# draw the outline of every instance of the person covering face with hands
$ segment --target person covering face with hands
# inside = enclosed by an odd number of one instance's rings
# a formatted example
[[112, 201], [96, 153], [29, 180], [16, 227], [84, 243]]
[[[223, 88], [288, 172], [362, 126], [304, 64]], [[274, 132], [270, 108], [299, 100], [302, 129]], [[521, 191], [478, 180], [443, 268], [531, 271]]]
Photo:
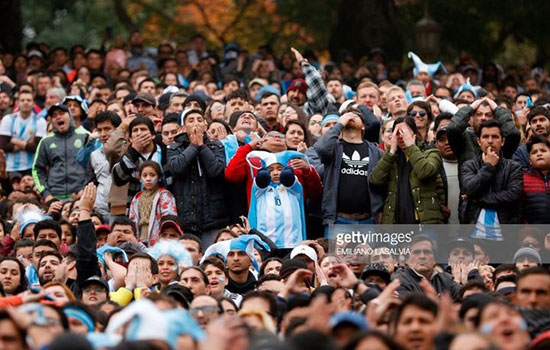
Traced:
[[436, 148], [425, 148], [423, 142], [417, 142], [417, 129], [414, 120], [410, 117], [397, 118], [393, 126], [393, 131], [389, 149], [370, 175], [371, 184], [377, 186], [387, 186], [388, 195], [383, 209], [382, 224], [440, 223], [444, 222], [436, 189], [436, 181], [442, 165], [441, 156]]
[[184, 110], [181, 115], [182, 125], [182, 133], [175, 137], [175, 143], [168, 147], [168, 165], [174, 176], [173, 192], [176, 198], [178, 216], [183, 225], [183, 232], [201, 235], [202, 243], [206, 246], [212, 243], [217, 231], [228, 224], [226, 209], [224, 201], [224, 190], [223, 173], [225, 166], [225, 154], [223, 146], [219, 141], [207, 139], [204, 115], [200, 110]]

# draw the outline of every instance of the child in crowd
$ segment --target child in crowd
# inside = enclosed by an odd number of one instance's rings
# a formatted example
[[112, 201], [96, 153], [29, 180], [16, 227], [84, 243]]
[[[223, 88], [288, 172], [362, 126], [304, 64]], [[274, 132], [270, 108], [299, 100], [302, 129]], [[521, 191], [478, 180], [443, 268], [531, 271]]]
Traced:
[[177, 210], [174, 197], [171, 192], [162, 187], [162, 172], [160, 166], [155, 161], [145, 161], [140, 167], [139, 173], [142, 190], [134, 196], [131, 202], [129, 217], [136, 224], [138, 235], [138, 239], [142, 242], [146, 243], [150, 246], [154, 245], [158, 239], [161, 217], [167, 215], [177, 215]]
[[527, 148], [531, 167], [523, 176], [524, 209], [524, 217], [528, 224], [550, 224], [550, 191], [550, 142], [543, 136], [533, 135], [527, 144]]
[[304, 154], [294, 151], [285, 151], [275, 154], [263, 151], [252, 151], [247, 156], [247, 160], [252, 169], [254, 165], [253, 157], [261, 159], [262, 167], [258, 171], [253, 184], [249, 212], [250, 226], [263, 233], [276, 244], [278, 248], [293, 248], [306, 237], [303, 193], [303, 187], [297, 179], [292, 168], [286, 165], [292, 158], [304, 158]]

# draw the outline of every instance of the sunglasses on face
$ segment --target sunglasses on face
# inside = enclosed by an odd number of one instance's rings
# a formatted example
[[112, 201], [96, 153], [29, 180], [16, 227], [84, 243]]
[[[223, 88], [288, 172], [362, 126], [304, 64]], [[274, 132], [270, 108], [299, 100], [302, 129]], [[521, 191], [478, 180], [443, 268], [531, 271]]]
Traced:
[[427, 112], [423, 111], [410, 111], [409, 114], [412, 117], [416, 117], [418, 115], [421, 117], [425, 117], [427, 114]]

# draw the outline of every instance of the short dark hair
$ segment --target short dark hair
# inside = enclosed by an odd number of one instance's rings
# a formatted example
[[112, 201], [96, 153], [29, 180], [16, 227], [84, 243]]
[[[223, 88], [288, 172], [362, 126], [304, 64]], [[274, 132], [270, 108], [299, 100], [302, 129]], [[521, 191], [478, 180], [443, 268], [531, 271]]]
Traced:
[[234, 99], [241, 99], [247, 101], [249, 101], [249, 96], [245, 89], [240, 88], [232, 92], [228, 95], [224, 97], [224, 102], [226, 103], [231, 100]]
[[241, 309], [245, 302], [245, 301], [250, 299], [257, 298], [263, 299], [269, 303], [269, 313], [271, 317], [277, 318], [278, 314], [278, 309], [277, 302], [274, 296], [270, 293], [266, 291], [252, 290], [245, 294], [241, 302]]
[[96, 126], [101, 123], [108, 121], [110, 121], [115, 128], [116, 128], [121, 124], [121, 120], [120, 116], [116, 113], [112, 111], [103, 111], [105, 112], [101, 112], [96, 116], [95, 120], [95, 124]]
[[532, 119], [536, 116], [538, 115], [542, 115], [546, 117], [546, 118], [550, 120], [550, 111], [549, 109], [542, 106], [537, 106], [533, 108], [532, 108], [529, 113], [527, 117], [529, 124], [530, 124]]
[[545, 137], [541, 135], [532, 135], [529, 139], [526, 145], [528, 153], [529, 155], [534, 145], [539, 144], [543, 144], [547, 146], [550, 150], [550, 141]]
[[139, 83], [138, 88], [138, 92], [141, 89], [142, 85], [146, 82], [151, 82], [155, 84], [156, 87], [156, 83], [152, 78], [148, 77], [149, 78], [146, 78]]
[[229, 83], [233, 81], [236, 81], [238, 85], [240, 82], [237, 76], [229, 74], [224, 77], [222, 82], [222, 86], [224, 86]]
[[116, 216], [111, 226], [111, 231], [113, 231], [115, 227], [115, 226], [119, 225], [124, 226], [130, 226], [132, 227], [132, 231], [135, 235], [136, 232], [135, 223], [127, 217], [125, 216]]
[[219, 269], [224, 272], [225, 275], [228, 276], [228, 273], [226, 268], [223, 262], [218, 258], [214, 256], [208, 256], [210, 257], [206, 257], [199, 267], [204, 271], [205, 271], [207, 266], [211, 265]]
[[33, 229], [34, 235], [34, 239], [36, 240], [38, 236], [40, 231], [44, 229], [53, 229], [57, 234], [59, 238], [60, 239], [61, 239], [62, 233], [62, 229], [60, 225], [56, 222], [52, 220], [44, 220], [40, 221], [35, 225]]
[[540, 266], [534, 266], [536, 267], [531, 267], [523, 270], [518, 274], [516, 280], [516, 284], [519, 284], [520, 281], [525, 278], [531, 275], [542, 275], [550, 277], [550, 272], [546, 269]]
[[463, 298], [465, 293], [470, 290], [475, 289], [479, 289], [483, 292], [488, 292], [488, 290], [484, 282], [478, 279], [474, 279], [469, 281], [461, 287], [460, 292], [459, 290], [459, 295], [461, 299]]
[[257, 288], [265, 282], [270, 281], [282, 281], [282, 278], [278, 275], [272, 273], [270, 274], [264, 275], [260, 278], [256, 284], [256, 288]]
[[25, 239], [21, 239], [21, 240], [16, 241], [14, 247], [14, 253], [16, 254], [18, 249], [28, 247], [34, 247], [35, 242], [32, 240]]
[[275, 93], [271, 91], [264, 91], [261, 95], [259, 99], [260, 104], [261, 102], [261, 101], [272, 96], [274, 96], [276, 97], [278, 101], [280, 101], [280, 97]]
[[202, 253], [203, 251], [202, 243], [200, 238], [194, 234], [186, 233], [181, 236], [180, 240], [191, 240], [197, 242], [199, 246], [199, 253]]
[[40, 258], [38, 264], [39, 267], [41, 262], [45, 257], [50, 256], [54, 256], [59, 259], [59, 263], [60, 262], [64, 259], [63, 258], [57, 251], [47, 251], [49, 252], [45, 252]]
[[162, 126], [163, 126], [170, 123], [174, 123], [178, 124], [179, 127], [180, 123], [180, 118], [178, 113], [170, 113], [166, 115], [165, 115], [164, 119], [163, 117]]
[[436, 318], [438, 309], [437, 304], [429, 298], [423, 294], [417, 293], [409, 293], [402, 301], [401, 305], [398, 306], [394, 313], [393, 318], [393, 324], [396, 328], [405, 309], [409, 306], [414, 306], [422, 310], [431, 313]]
[[35, 242], [33, 248], [33, 250], [40, 246], [47, 246], [56, 250], [56, 252], [58, 248], [57, 247], [52, 241], [44, 239], [36, 241]]
[[522, 96], [530, 97], [530, 94], [526, 92], [522, 92], [518, 93], [515, 97], [514, 103], [515, 102], [517, 102], [518, 98]]
[[135, 126], [142, 125], [142, 124], [147, 126], [147, 127], [151, 133], [151, 134], [155, 135], [155, 130], [153, 122], [149, 118], [139, 115], [129, 124], [129, 126], [128, 130], [130, 138], [132, 135], [132, 130]]
[[478, 131], [478, 137], [481, 137], [482, 131], [485, 128], [495, 128], [495, 127], [499, 129], [500, 136], [503, 137], [502, 131], [502, 127], [500, 122], [496, 120], [492, 119], [493, 120], [487, 120], [481, 123], [481, 124]]
[[519, 271], [515, 264], [499, 264], [495, 269], [493, 273], [493, 282], [495, 282], [495, 287], [496, 285], [496, 283], [497, 275], [502, 272], [509, 271], [513, 272], [514, 275], [516, 275], [520, 272]]
[[202, 268], [198, 266], [190, 266], [188, 267], [184, 267], [186, 268], [182, 269], [180, 276], [184, 274], [183, 273], [190, 270], [194, 270], [200, 273], [205, 284], [207, 286], [209, 285], [209, 281], [208, 277]]
[[150, 261], [150, 265], [152, 275], [158, 274], [158, 265], [156, 260], [150, 255], [146, 253], [140, 252], [139, 252], [130, 256], [128, 263], [129, 264], [132, 260], [137, 259], [145, 259]]

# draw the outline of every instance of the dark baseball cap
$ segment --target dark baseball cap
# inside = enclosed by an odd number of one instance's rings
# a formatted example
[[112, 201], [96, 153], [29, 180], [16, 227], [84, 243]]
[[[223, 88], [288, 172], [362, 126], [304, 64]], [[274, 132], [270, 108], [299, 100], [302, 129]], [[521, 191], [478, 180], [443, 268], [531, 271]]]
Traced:
[[81, 289], [83, 289], [87, 286], [91, 285], [92, 284], [101, 285], [106, 291], [107, 294], [109, 291], [109, 287], [107, 282], [103, 279], [97, 276], [92, 276], [81, 283]]
[[157, 106], [155, 98], [150, 94], [148, 93], [138, 93], [134, 98], [132, 101], [132, 104], [134, 104], [138, 101], [141, 101], [146, 103], [152, 106]]
[[61, 110], [65, 112], [69, 112], [68, 107], [62, 104], [57, 104], [52, 106], [48, 109], [48, 111], [47, 115], [51, 117], [56, 110]]

